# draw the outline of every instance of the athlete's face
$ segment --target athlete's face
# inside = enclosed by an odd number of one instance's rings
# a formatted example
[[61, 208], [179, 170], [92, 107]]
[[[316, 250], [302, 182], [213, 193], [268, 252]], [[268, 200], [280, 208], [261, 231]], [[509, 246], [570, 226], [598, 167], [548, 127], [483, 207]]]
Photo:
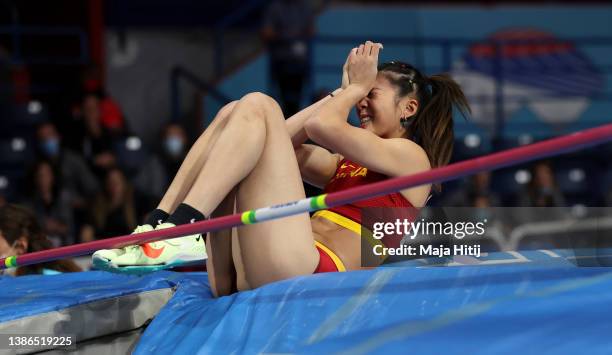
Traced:
[[419, 103], [412, 97], [398, 98], [396, 87], [383, 75], [379, 74], [372, 89], [367, 96], [360, 100], [356, 106], [356, 111], [361, 123], [361, 127], [372, 132], [377, 135], [384, 138], [393, 138], [404, 137], [406, 133], [405, 129], [400, 125], [400, 118], [413, 116]]

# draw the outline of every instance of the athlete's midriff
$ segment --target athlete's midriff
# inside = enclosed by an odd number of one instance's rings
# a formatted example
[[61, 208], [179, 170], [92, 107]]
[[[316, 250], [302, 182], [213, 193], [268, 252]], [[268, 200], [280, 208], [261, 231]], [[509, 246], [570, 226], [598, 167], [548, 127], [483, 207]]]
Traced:
[[313, 231], [314, 239], [331, 249], [343, 262], [347, 270], [352, 270], [359, 269], [361, 264], [360, 241], [360, 236], [357, 234], [324, 218], [318, 217], [312, 217], [311, 222]]
[[[329, 248], [342, 260], [347, 270], [361, 269], [361, 240], [359, 234], [335, 222], [330, 218], [315, 215], [310, 219], [315, 239]], [[350, 204], [329, 209], [330, 212], [337, 214], [359, 225], [361, 224], [361, 209], [371, 207], [400, 207], [406, 211], [394, 216], [413, 219], [415, 210], [407, 199], [398, 192], [357, 202]], [[388, 179], [385, 175], [372, 171], [346, 159], [342, 159], [339, 163], [334, 176], [327, 185], [324, 191], [330, 193], [347, 189], [352, 187], [364, 185]]]

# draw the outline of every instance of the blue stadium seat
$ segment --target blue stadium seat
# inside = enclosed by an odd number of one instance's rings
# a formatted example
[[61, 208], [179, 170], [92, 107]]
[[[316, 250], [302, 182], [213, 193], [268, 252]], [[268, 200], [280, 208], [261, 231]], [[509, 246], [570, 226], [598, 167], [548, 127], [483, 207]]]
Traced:
[[1, 196], [8, 200], [11, 200], [17, 197], [20, 191], [20, 187], [23, 182], [24, 175], [23, 170], [8, 169], [8, 168], [0, 166], [0, 196]]
[[[600, 175], [600, 181], [598, 185], [599, 190], [597, 195], [601, 196], [604, 200], [602, 204], [606, 202], [612, 202], [612, 167], [610, 167]], [[612, 204], [608, 204], [608, 206], [612, 206]]]
[[16, 104], [8, 107], [4, 112], [5, 114], [9, 115], [8, 119], [2, 121], [3, 126], [9, 125], [12, 126], [33, 126], [45, 121], [48, 120], [48, 110], [45, 104], [39, 101], [33, 100], [24, 104]]
[[463, 135], [456, 137], [454, 144], [454, 160], [458, 161], [477, 157], [491, 153], [492, 149], [492, 145], [489, 137], [484, 134], [477, 132], [470, 132]]
[[605, 171], [601, 165], [597, 160], [597, 158], [587, 154], [581, 155], [573, 155], [555, 159], [555, 177], [559, 188], [564, 195], [568, 205], [581, 204], [591, 205], [598, 204], [601, 200], [601, 194], [599, 193], [602, 177]]
[[14, 116], [18, 121], [18, 124], [22, 126], [33, 126], [45, 121], [48, 120], [48, 110], [46, 106], [40, 101], [32, 100], [26, 104], [15, 106], [13, 110]]
[[36, 126], [41, 123], [48, 120], [48, 111], [45, 105], [37, 101], [31, 101], [29, 104], [15, 105], [5, 108], [2, 113], [2, 118], [0, 121], [0, 138], [9, 138], [13, 135], [17, 134], [27, 138], [33, 138]]
[[19, 136], [15, 136], [8, 138], [0, 138], [0, 166], [9, 167], [24, 167], [30, 160], [34, 154], [31, 142], [24, 138]]
[[119, 165], [129, 177], [135, 175], [146, 160], [148, 155], [146, 150], [144, 149], [142, 140], [138, 137], [134, 136], [130, 136], [117, 140], [113, 146], [115, 155], [117, 156], [118, 163]]
[[527, 167], [518, 167], [514, 168], [505, 169], [493, 172], [491, 181], [492, 187], [500, 196], [503, 205], [508, 205], [512, 206], [516, 205], [516, 198], [520, 192], [524, 189], [525, 185], [531, 177]]

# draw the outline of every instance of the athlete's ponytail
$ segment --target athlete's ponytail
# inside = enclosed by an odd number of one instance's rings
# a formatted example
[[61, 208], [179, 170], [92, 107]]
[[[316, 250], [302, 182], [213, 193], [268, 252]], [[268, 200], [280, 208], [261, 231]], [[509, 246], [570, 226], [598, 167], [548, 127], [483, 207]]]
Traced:
[[419, 143], [428, 154], [432, 167], [438, 167], [447, 165], [450, 160], [452, 154], [454, 138], [453, 125], [453, 108], [457, 108], [464, 116], [468, 115], [470, 111], [469, 105], [459, 85], [448, 74], [438, 74], [425, 79], [429, 85], [431, 92], [424, 94], [425, 100], [419, 104], [424, 105], [418, 110], [413, 125], [413, 134]]

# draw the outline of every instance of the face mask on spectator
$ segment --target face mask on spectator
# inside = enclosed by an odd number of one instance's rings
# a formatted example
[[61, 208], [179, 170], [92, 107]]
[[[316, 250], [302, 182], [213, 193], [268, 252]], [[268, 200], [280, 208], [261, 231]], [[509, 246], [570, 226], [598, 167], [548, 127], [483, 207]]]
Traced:
[[40, 143], [41, 150], [42, 150], [44, 154], [50, 157], [57, 156], [59, 153], [60, 147], [59, 140], [56, 138], [48, 138], [46, 139]]
[[166, 138], [164, 142], [165, 149], [168, 154], [173, 157], [177, 157], [180, 156], [183, 151], [183, 141], [178, 137], [171, 137], [173, 136]]

